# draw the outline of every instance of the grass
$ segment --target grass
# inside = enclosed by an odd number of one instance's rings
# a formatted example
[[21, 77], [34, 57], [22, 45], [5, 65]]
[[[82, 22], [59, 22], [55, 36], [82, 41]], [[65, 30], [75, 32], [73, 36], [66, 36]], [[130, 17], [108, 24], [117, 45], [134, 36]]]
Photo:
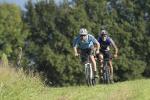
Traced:
[[97, 85], [93, 87], [81, 86], [63, 87], [61, 88], [47, 87], [43, 84], [38, 76], [34, 76], [34, 78], [32, 75], [28, 76], [24, 74], [21, 70], [17, 72], [12, 68], [0, 67], [0, 100], [150, 100], [150, 81], [149, 79], [145, 79], [130, 81], [123, 82], [117, 83], [110, 85]]

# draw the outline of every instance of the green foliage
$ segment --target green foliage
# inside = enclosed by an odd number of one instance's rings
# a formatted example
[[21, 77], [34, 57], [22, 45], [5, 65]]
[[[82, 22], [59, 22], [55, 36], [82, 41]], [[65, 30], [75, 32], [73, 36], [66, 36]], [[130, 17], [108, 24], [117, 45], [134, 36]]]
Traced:
[[14, 54], [14, 50], [19, 46], [24, 47], [24, 42], [27, 36], [28, 35], [27, 30], [24, 23], [23, 23], [21, 15], [22, 15], [21, 11], [18, 6], [11, 4], [13, 5], [9, 4], [0, 4], [0, 10], [1, 8], [0, 13], [0, 44], [1, 52], [0, 50], [0, 55], [1, 57], [4, 52], [8, 57], [8, 58], [15, 60], [15, 58], [13, 58], [17, 55]]

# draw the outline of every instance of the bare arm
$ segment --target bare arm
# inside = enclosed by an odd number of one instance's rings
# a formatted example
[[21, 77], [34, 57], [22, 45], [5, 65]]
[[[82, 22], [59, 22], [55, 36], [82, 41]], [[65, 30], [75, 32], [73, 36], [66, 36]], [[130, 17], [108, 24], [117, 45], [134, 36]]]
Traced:
[[77, 51], [77, 47], [73, 47], [75, 56], [78, 56], [79, 55]]
[[74, 51], [74, 55], [77, 56], [79, 55], [77, 50], [78, 46], [78, 41], [77, 37], [74, 41], [73, 46]]
[[100, 45], [98, 41], [96, 41], [96, 45], [98, 53], [99, 53], [100, 47]]
[[100, 45], [96, 38], [95, 37], [91, 35], [93, 43], [95, 44], [96, 48], [96, 53], [98, 54], [99, 53]]
[[118, 49], [116, 45], [112, 39], [111, 40], [112, 45], [115, 50], [115, 55], [118, 55]]

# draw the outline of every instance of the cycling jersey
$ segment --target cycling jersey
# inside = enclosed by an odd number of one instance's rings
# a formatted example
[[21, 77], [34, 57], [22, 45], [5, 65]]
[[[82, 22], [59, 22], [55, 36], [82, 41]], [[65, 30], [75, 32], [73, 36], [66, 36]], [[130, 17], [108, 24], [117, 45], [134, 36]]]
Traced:
[[93, 35], [88, 34], [87, 37], [87, 39], [85, 40], [81, 40], [80, 35], [78, 35], [75, 39], [73, 43], [73, 47], [77, 47], [81, 49], [86, 49], [91, 48], [95, 45], [93, 44], [96, 44], [97, 40], [95, 39]]
[[109, 37], [106, 38], [106, 41], [103, 41], [101, 36], [100, 38], [99, 36], [98, 41], [100, 45], [100, 50], [103, 51], [109, 51], [111, 49], [109, 48], [111, 45], [115, 45], [114, 41]]

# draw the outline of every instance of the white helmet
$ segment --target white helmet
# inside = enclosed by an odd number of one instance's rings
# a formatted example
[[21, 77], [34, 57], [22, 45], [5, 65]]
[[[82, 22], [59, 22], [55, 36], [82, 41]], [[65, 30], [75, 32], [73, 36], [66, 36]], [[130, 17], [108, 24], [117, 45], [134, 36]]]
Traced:
[[88, 33], [86, 29], [85, 28], [81, 28], [79, 32], [79, 35], [87, 35]]

